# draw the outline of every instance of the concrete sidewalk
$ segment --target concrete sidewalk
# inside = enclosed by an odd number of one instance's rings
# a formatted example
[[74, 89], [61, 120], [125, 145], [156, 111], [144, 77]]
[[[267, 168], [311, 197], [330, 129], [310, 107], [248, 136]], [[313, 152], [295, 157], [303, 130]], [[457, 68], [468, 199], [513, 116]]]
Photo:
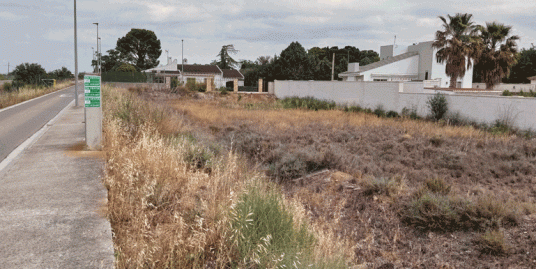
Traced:
[[32, 145], [27, 148], [7, 167], [0, 174], [0, 268], [113, 268], [114, 254], [110, 224], [105, 216], [107, 192], [100, 179], [104, 163], [103, 153], [82, 151], [84, 143], [84, 107], [69, 106]]

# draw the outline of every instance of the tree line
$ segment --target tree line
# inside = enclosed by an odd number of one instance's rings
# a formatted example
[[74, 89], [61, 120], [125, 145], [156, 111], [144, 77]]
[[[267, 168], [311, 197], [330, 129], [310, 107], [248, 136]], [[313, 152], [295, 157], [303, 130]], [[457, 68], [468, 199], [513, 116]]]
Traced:
[[[246, 60], [240, 61], [240, 70], [245, 78], [244, 84], [248, 86], [257, 84], [259, 77], [269, 81], [278, 80], [331, 80], [332, 72], [332, 64], [334, 67], [334, 79], [338, 81], [338, 74], [347, 71], [348, 62], [359, 62], [362, 66], [367, 65], [380, 60], [378, 53], [371, 50], [361, 50], [352, 46], [346, 46], [343, 48], [338, 48], [337, 46], [320, 48], [315, 46], [306, 51], [304, 47], [298, 42], [292, 42], [289, 46], [282, 51], [279, 55], [258, 57], [256, 61]], [[335, 64], [333, 65], [333, 56], [335, 54]]]

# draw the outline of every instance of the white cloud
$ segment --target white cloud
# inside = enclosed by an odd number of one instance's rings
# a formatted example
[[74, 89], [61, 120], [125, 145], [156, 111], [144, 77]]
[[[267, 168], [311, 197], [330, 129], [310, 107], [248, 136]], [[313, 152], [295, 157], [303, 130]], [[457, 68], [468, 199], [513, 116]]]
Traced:
[[28, 18], [27, 16], [19, 15], [4, 11], [0, 12], [0, 19], [4, 20], [13, 21], [17, 21]]

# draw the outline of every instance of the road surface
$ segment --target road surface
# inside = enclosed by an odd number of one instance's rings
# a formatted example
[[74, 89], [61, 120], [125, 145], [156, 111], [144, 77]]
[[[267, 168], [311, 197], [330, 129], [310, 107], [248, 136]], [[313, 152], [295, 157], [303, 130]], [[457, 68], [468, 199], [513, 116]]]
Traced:
[[[40, 129], [72, 101], [74, 97], [74, 85], [66, 89], [58, 91], [43, 97], [37, 98], [23, 104], [14, 107], [10, 107], [0, 110], [0, 163], [15, 149], [27, 139]], [[79, 85], [78, 89], [79, 93], [83, 92], [83, 86]]]

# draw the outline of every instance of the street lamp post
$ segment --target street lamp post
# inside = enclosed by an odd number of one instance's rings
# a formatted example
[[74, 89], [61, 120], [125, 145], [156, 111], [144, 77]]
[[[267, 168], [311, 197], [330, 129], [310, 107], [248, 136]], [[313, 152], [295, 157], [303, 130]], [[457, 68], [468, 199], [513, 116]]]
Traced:
[[75, 62], [75, 97], [74, 95], [75, 102], [75, 106], [78, 106], [78, 71], [77, 42], [77, 25], [76, 6], [76, 0], [74, 0], [74, 42]]
[[92, 23], [95, 24], [97, 27], [97, 67], [96, 65], [97, 70], [96, 70], [100, 75], [100, 71], [99, 58], [100, 60], [99, 53], [99, 40], [98, 27], [99, 23]]
[[182, 53], [181, 59], [182, 57], [181, 62], [181, 82], [185, 84], [183, 75], [184, 71], [184, 57], [183, 53], [184, 45], [184, 41], [183, 39], [181, 40], [182, 44], [182, 48], [181, 55]]
[[[101, 56], [99, 53], [98, 60], [99, 70], [99, 74], [100, 76], [102, 71], [101, 60]], [[101, 37], [98, 38], [99, 44], [99, 50], [102, 54], [102, 48], [101, 46], [102, 42]]]

